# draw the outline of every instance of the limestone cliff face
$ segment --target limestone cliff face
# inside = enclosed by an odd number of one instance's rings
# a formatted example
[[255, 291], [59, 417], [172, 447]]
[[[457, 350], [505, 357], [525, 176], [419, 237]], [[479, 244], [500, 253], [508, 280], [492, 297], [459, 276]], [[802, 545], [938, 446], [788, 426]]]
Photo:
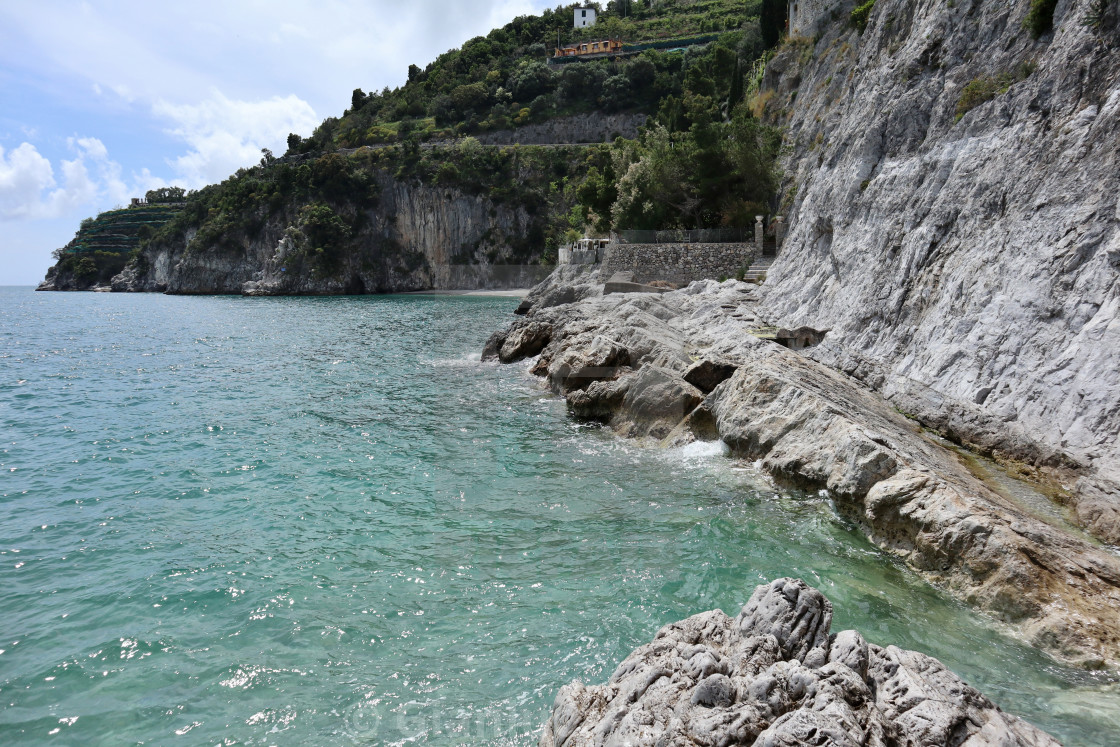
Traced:
[[548, 269], [530, 263], [541, 247], [530, 242], [536, 230], [536, 218], [521, 205], [497, 204], [484, 195], [470, 195], [454, 189], [403, 183], [382, 175], [379, 203], [363, 215], [362, 227], [340, 251], [338, 260], [328, 267], [316, 263], [299, 251], [299, 243], [293, 232], [298, 223], [298, 203], [264, 218], [257, 233], [223, 236], [220, 243], [187, 249], [195, 234], [188, 232], [179, 243], [148, 247], [138, 262], [113, 279], [113, 290], [201, 294], [287, 295], [410, 291], [432, 289], [529, 287], [546, 275]]
[[[1120, 250], [1120, 34], [1115, 1], [1096, 30], [1083, 25], [1089, 0], [1059, 0], [1052, 33], [1035, 40], [1021, 26], [1030, 2], [877, 0], [863, 35], [845, 23], [849, 6], [839, 5], [838, 20], [821, 19], [819, 37], [792, 41], [772, 62], [766, 76], [792, 145], [783, 207], [791, 232], [763, 290], [770, 321], [792, 328], [804, 325], [831, 331], [811, 355], [860, 379], [888, 396], [898, 408], [961, 440], [1029, 462], [1057, 468], [1073, 491], [1081, 521], [1105, 540], [1120, 545]], [[961, 97], [986, 84], [995, 97], [966, 111]]]

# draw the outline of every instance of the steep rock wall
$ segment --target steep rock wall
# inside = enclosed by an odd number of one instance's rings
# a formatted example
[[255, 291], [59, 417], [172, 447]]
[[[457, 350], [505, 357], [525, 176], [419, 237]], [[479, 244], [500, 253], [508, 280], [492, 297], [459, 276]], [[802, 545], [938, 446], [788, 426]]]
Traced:
[[[863, 36], [840, 20], [824, 24], [819, 38], [790, 42], [768, 67], [771, 108], [787, 125], [791, 148], [783, 206], [791, 231], [764, 287], [766, 307], [775, 324], [832, 330], [812, 355], [885, 393], [898, 407], [955, 438], [1013, 458], [1053, 468], [1071, 490], [1081, 522], [1112, 544], [1120, 542], [1120, 285], [1120, 59], [1115, 1], [1096, 31], [1083, 25], [1089, 0], [1060, 0], [1052, 33], [1035, 40], [1021, 27], [1029, 2], [877, 0]], [[970, 82], [995, 80], [995, 97], [967, 111], [959, 105]]]
[[529, 287], [542, 279], [550, 268], [528, 263], [538, 247], [530, 246], [526, 238], [533, 234], [534, 218], [521, 205], [497, 204], [483, 195], [470, 195], [454, 189], [412, 184], [381, 176], [379, 204], [365, 213], [362, 228], [347, 244], [334, 266], [321, 267], [299, 252], [292, 231], [298, 222], [299, 204], [267, 217], [256, 235], [225, 236], [221, 244], [186, 249], [194, 234], [189, 232], [180, 243], [148, 248], [137, 266], [131, 266], [113, 280], [114, 291], [148, 291], [189, 294], [233, 294], [266, 295], [392, 292], [433, 289]]

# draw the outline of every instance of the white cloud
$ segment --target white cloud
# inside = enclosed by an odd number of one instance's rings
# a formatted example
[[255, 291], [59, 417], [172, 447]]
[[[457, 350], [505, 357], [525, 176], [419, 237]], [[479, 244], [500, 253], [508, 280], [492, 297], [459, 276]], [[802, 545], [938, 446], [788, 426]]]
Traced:
[[67, 145], [76, 158], [59, 161], [60, 179], [56, 178], [55, 166], [30, 143], [25, 142], [6, 154], [0, 146], [0, 220], [50, 219], [58, 217], [77, 208], [107, 201], [123, 203], [129, 195], [129, 189], [122, 179], [120, 165], [109, 158], [107, 149], [98, 138], [68, 138]]
[[88, 175], [81, 158], [62, 162], [63, 186], [59, 189], [51, 162], [41, 155], [32, 144], [25, 142], [6, 155], [0, 146], [0, 219], [31, 219], [57, 216], [69, 206], [82, 201], [89, 195], [90, 187]]
[[0, 147], [0, 218], [8, 219], [32, 217], [36, 211], [42, 192], [55, 186], [52, 166], [48, 160], [39, 154], [34, 146], [25, 142], [5, 156], [4, 148]]
[[72, 149], [76, 149], [84, 156], [100, 161], [104, 161], [108, 159], [108, 154], [107, 149], [99, 139], [95, 138], [70, 138], [67, 143]]
[[[156, 188], [173, 184], [192, 187], [224, 179], [238, 168], [258, 162], [261, 147], [283, 152], [288, 131], [309, 136], [322, 116], [342, 114], [355, 87], [369, 91], [404, 84], [410, 62], [423, 66], [443, 52], [514, 18], [558, 4], [552, 0], [411, 0], [406, 4], [395, 0], [205, 0], [175, 4], [57, 0], [46, 2], [0, 2], [0, 78], [4, 78], [4, 106], [0, 107], [0, 145], [0, 203], [0, 283], [19, 277], [21, 283], [48, 267], [50, 250], [64, 242], [65, 224]], [[106, 152], [84, 136], [65, 141], [78, 128], [110, 146]], [[13, 254], [13, 237], [23, 236], [22, 250]], [[43, 226], [40, 242], [32, 240], [34, 224]]]
[[187, 143], [192, 150], [168, 162], [190, 187], [221, 181], [239, 168], [251, 165], [260, 160], [262, 147], [280, 154], [286, 149], [286, 140], [289, 133], [308, 133], [321, 121], [310, 105], [295, 95], [252, 101], [231, 100], [215, 89], [208, 99], [198, 104], [174, 104], [161, 100], [153, 106], [153, 114], [173, 123], [168, 132]]

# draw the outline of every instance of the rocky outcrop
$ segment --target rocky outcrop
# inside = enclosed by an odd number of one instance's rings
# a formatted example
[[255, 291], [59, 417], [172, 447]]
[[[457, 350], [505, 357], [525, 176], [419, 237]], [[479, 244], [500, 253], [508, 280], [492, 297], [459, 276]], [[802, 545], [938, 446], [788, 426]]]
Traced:
[[576, 682], [561, 688], [539, 743], [541, 747], [600, 747], [608, 744], [651, 747], [823, 745], [835, 746], [940, 745], [1019, 747], [1056, 747], [1058, 742], [1026, 721], [1005, 713], [935, 659], [917, 652], [870, 644], [855, 630], [831, 633], [832, 604], [819, 592], [797, 579], [780, 579], [758, 588], [734, 620], [717, 609], [662, 628], [651, 643], [639, 648], [622, 662], [605, 685], [589, 686]]
[[[840, 513], [859, 524], [876, 544], [898, 555], [932, 582], [1013, 626], [1021, 635], [1058, 658], [1091, 667], [1120, 665], [1120, 558], [1051, 516], [1061, 511], [1042, 512], [997, 492], [971, 473], [957, 456], [868, 388], [806, 356], [758, 336], [762, 323], [759, 288], [746, 283], [705, 281], [665, 294], [594, 295], [586, 279], [567, 269], [571, 294], [561, 293], [562, 282], [553, 277], [526, 299], [527, 313], [487, 342], [487, 356], [512, 361], [530, 355], [548, 337], [531, 369], [566, 399], [573, 415], [605, 422], [622, 435], [651, 438], [666, 445], [721, 438], [736, 456], [756, 461], [779, 480], [812, 490], [827, 489]], [[579, 301], [547, 306], [547, 298], [583, 296]]]
[[771, 63], [765, 80], [773, 117], [789, 128], [783, 213], [791, 230], [763, 288], [768, 323], [830, 330], [827, 338], [808, 355], [868, 384], [932, 429], [996, 455], [1051, 470], [1056, 486], [1065, 485], [1083, 525], [1099, 537], [1120, 546], [1120, 188], [1120, 5], [1108, 3], [1097, 27], [1086, 25], [1090, 0], [1056, 3], [1053, 32], [1034, 40], [1021, 23], [1031, 4], [965, 0], [949, 3], [877, 0], [862, 34], [845, 22], [849, 3], [830, 18], [824, 14], [816, 37], [791, 40]]
[[358, 222], [362, 227], [339, 251], [340, 257], [332, 267], [319, 266], [298, 248], [299, 204], [275, 214], [262, 209], [259, 229], [253, 234], [225, 235], [210, 246], [192, 246], [193, 232], [188, 232], [181, 241], [147, 248], [140, 260], [113, 279], [113, 290], [205, 294], [288, 295], [379, 293], [433, 289], [530, 287], [547, 275], [548, 269], [534, 262], [540, 247], [528, 244], [525, 237], [537, 234], [535, 219], [522, 205], [495, 202], [487, 196], [399, 181], [382, 174], [379, 178], [380, 199]]
[[142, 236], [160, 228], [176, 217], [182, 206], [179, 202], [137, 202], [129, 207], [105, 211], [93, 218], [83, 219], [73, 239], [65, 246], [54, 252], [57, 263], [48, 269], [45, 279], [36, 289], [42, 291], [111, 291], [111, 281], [127, 264], [131, 254], [138, 246]]

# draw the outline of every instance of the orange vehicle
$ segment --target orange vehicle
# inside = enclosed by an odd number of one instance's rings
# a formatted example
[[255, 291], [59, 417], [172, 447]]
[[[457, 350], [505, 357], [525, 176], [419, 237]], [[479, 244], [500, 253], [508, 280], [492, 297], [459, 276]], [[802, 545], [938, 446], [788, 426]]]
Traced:
[[554, 57], [557, 58], [616, 53], [622, 52], [623, 42], [619, 39], [609, 39], [604, 41], [586, 42], [556, 48]]

